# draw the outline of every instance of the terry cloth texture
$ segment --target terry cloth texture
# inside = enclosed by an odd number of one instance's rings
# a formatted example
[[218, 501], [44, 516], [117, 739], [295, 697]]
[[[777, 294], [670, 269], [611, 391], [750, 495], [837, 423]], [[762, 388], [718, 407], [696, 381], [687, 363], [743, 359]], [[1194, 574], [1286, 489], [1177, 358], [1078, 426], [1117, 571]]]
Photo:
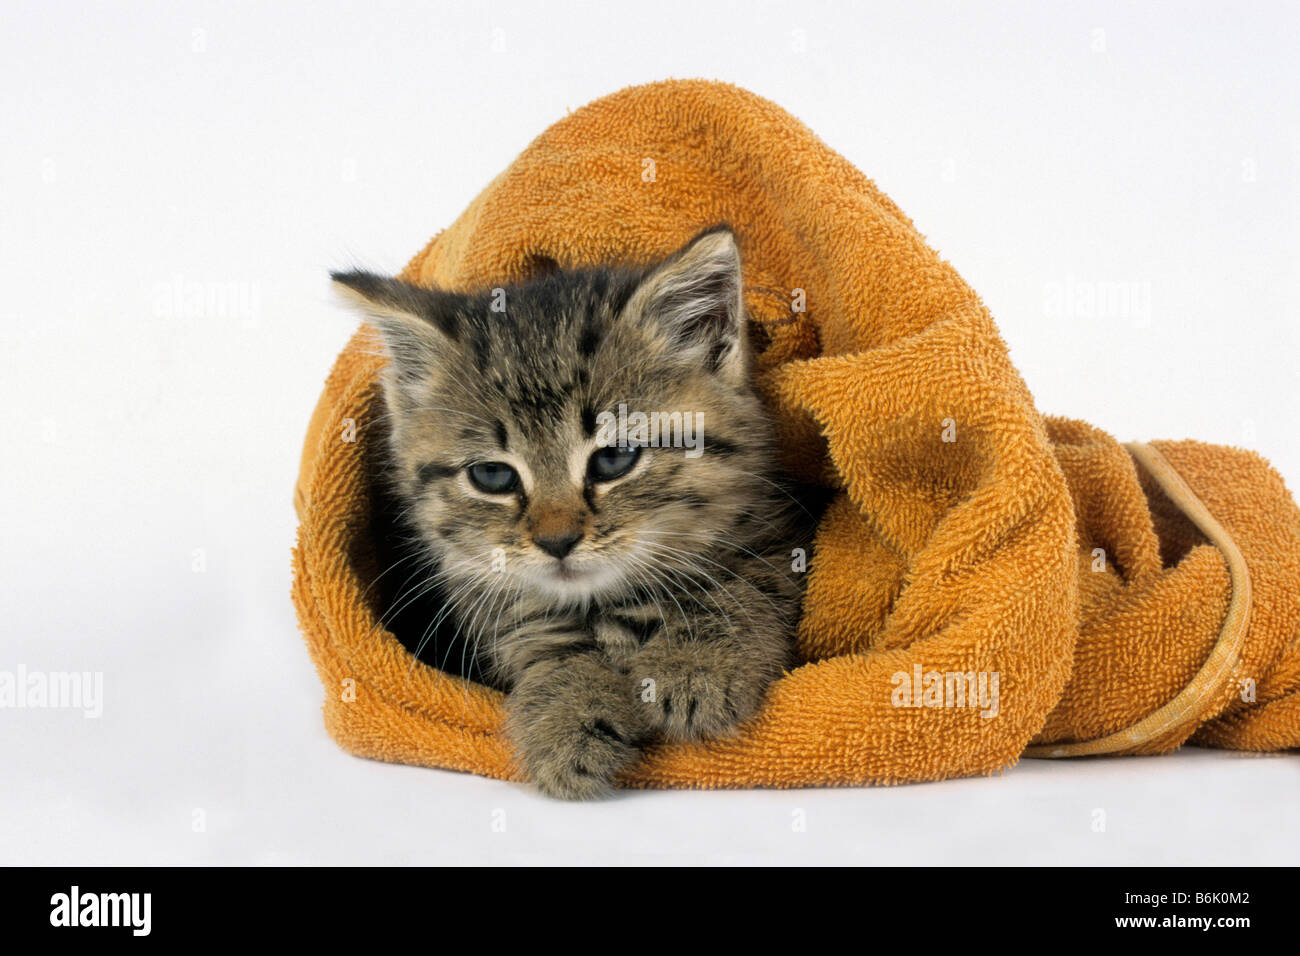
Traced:
[[[798, 643], [804, 663], [775, 684], [762, 711], [734, 739], [656, 747], [624, 781], [630, 787], [729, 787], [895, 783], [994, 773], [1029, 755], [1167, 752], [1185, 743], [1270, 751], [1300, 746], [1300, 514], [1277, 474], [1254, 453], [1185, 440], [1128, 446], [1082, 422], [1040, 416], [981, 300], [875, 185], [779, 107], [734, 86], [702, 81], [673, 81], [627, 89], [574, 112], [543, 133], [405, 268], [409, 281], [464, 291], [524, 279], [541, 268], [660, 258], [712, 223], [728, 222], [739, 236], [757, 352], [756, 379], [776, 419], [790, 470], [836, 491], [816, 534]], [[292, 599], [325, 690], [325, 727], [346, 751], [372, 758], [522, 780], [503, 732], [502, 695], [420, 664], [377, 622], [366, 455], [380, 440], [376, 377], [383, 361], [373, 331], [362, 325], [333, 368], [309, 427], [295, 499], [300, 521]]]

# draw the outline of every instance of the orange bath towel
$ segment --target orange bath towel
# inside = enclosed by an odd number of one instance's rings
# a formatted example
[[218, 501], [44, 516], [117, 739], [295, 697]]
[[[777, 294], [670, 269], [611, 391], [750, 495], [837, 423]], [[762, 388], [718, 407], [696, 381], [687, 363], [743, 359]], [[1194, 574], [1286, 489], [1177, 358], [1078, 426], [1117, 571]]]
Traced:
[[[1185, 743], [1264, 750], [1300, 747], [1300, 513], [1277, 475], [1253, 453], [1192, 442], [1124, 446], [1085, 423], [1040, 417], [983, 303], [871, 182], [779, 107], [738, 88], [710, 82], [675, 81], [628, 89], [580, 109], [541, 134], [402, 274], [409, 281], [455, 289], [496, 286], [547, 267], [661, 258], [710, 223], [730, 223], [741, 245], [761, 390], [777, 420], [790, 470], [836, 492], [816, 534], [798, 640], [803, 662], [774, 686], [762, 711], [736, 738], [654, 748], [625, 781], [630, 786], [726, 787], [898, 783], [995, 772], [1028, 755], [1164, 752]], [[325, 687], [325, 726], [342, 747], [360, 756], [517, 779], [498, 693], [418, 664], [377, 622], [367, 454], [382, 440], [376, 377], [382, 361], [373, 332], [363, 326], [341, 354], [310, 423], [295, 500], [300, 517], [293, 594], [308, 647]]]

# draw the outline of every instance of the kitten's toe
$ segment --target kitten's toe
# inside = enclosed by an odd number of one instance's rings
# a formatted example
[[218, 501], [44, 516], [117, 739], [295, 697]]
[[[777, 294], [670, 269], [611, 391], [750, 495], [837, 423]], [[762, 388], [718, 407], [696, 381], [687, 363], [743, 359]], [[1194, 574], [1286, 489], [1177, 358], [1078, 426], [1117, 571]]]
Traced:
[[694, 649], [684, 648], [647, 655], [640, 665], [643, 683], [647, 678], [653, 681], [654, 693], [642, 697], [652, 724], [671, 739], [686, 740], [730, 735], [737, 726], [758, 711], [764, 692], [764, 684], [725, 662], [703, 659]]
[[741, 719], [737, 707], [731, 702], [726, 684], [720, 675], [704, 670], [694, 670], [673, 676], [663, 689], [659, 702], [660, 726], [670, 737], [686, 740], [727, 734]]
[[595, 799], [609, 794], [613, 789], [613, 782], [616, 775], [636, 761], [640, 752], [636, 742], [627, 731], [617, 727], [614, 721], [604, 718], [592, 718], [561, 734], [554, 734], [524, 745], [523, 762], [528, 774], [541, 791], [552, 797], [573, 800]]

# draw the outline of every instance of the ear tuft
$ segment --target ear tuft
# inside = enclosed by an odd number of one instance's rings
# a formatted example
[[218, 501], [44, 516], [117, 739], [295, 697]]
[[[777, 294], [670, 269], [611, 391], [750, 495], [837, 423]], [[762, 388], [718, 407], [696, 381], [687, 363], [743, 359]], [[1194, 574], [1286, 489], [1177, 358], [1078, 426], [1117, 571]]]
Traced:
[[402, 280], [355, 269], [347, 272], [330, 272], [336, 290], [357, 307], [378, 326], [391, 322], [406, 324], [415, 322], [433, 326], [452, 339], [457, 338], [459, 330], [456, 311], [452, 307], [447, 294], [413, 285]]
[[459, 331], [458, 313], [449, 294], [416, 286], [398, 279], [363, 271], [331, 272], [335, 289], [360, 312], [377, 329], [399, 378], [415, 378], [427, 372], [429, 363], [436, 360], [447, 346], [455, 342]]

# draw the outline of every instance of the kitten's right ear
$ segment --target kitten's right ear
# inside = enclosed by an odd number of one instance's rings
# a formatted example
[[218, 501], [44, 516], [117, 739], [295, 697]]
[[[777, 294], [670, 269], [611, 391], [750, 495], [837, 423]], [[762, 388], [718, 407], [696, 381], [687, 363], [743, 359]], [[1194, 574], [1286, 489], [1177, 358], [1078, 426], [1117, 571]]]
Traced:
[[335, 290], [357, 307], [379, 332], [394, 363], [400, 369], [421, 369], [444, 345], [457, 340], [460, 331], [457, 315], [447, 294], [413, 285], [401, 280], [363, 271], [331, 272]]

